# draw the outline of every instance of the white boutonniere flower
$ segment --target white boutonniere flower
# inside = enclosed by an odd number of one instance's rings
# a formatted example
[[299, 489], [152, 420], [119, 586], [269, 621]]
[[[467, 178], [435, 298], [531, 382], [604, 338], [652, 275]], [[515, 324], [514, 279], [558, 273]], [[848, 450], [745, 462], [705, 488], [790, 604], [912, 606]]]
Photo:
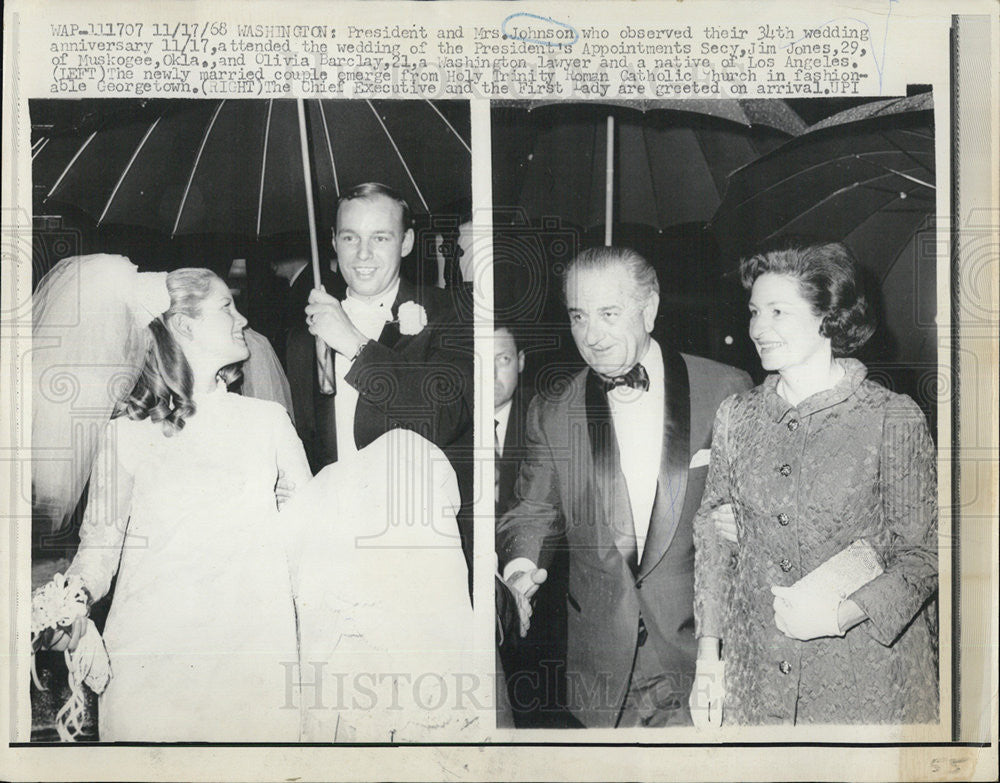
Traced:
[[426, 312], [424, 307], [412, 301], [408, 301], [401, 304], [398, 310], [398, 322], [401, 335], [415, 335], [421, 332], [428, 323]]

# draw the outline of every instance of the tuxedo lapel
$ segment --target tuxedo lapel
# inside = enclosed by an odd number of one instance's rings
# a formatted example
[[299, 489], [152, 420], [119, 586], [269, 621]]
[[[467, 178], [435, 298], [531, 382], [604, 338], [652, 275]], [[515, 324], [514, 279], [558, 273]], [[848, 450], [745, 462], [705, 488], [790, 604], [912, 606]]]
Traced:
[[637, 543], [627, 487], [621, 468], [616, 436], [607, 395], [594, 371], [587, 371], [585, 398], [587, 417], [587, 429], [590, 446], [592, 467], [590, 481], [595, 500], [603, 513], [604, 526], [597, 520], [597, 530], [610, 530], [615, 546], [634, 573], [638, 570], [637, 553]]
[[[400, 278], [396, 296], [391, 309], [391, 321], [386, 322], [379, 335], [377, 342], [389, 348], [395, 348], [400, 341], [401, 335], [398, 324], [398, 312], [400, 303], [414, 299], [416, 290], [406, 279]], [[363, 443], [366, 439], [364, 435], [365, 430], [377, 425], [382, 414], [375, 409], [363, 398], [359, 398], [355, 410], [353, 432], [355, 443]]]
[[649, 529], [639, 570], [639, 578], [645, 577], [662, 558], [674, 537], [683, 510], [690, 457], [690, 390], [687, 367], [683, 359], [677, 352], [664, 348], [665, 399], [664, 426], [659, 475]]
[[[320, 395], [317, 383], [314, 388], [317, 425], [322, 427], [323, 452], [324, 464], [337, 461], [337, 451], [336, 418], [335, 414], [336, 396]], [[399, 285], [391, 310], [392, 321], [385, 324], [376, 342], [389, 348], [401, 347], [409, 337], [401, 335], [398, 323], [398, 312], [401, 304], [408, 301], [420, 302], [419, 289], [404, 278], [400, 278]], [[360, 398], [355, 409], [353, 432], [356, 443], [371, 442], [365, 433], [383, 426], [382, 413], [368, 403], [364, 398]], [[315, 384], [316, 373], [314, 368], [313, 376]], [[336, 357], [335, 361], [344, 359]]]
[[401, 333], [398, 326], [398, 323], [394, 321], [386, 322], [378, 338], [377, 342], [389, 348], [395, 348], [401, 338]]

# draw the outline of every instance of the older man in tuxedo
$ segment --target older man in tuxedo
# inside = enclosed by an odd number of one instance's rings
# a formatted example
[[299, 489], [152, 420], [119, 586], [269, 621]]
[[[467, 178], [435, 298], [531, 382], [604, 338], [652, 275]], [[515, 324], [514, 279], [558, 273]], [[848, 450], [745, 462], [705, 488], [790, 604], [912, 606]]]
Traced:
[[333, 243], [347, 290], [343, 302], [320, 290], [312, 290], [306, 312], [310, 332], [319, 337], [333, 350], [336, 393], [316, 395], [316, 425], [320, 466], [363, 448], [390, 429], [405, 428], [417, 432], [444, 450], [455, 469], [462, 499], [458, 525], [467, 562], [471, 564], [472, 546], [472, 413], [473, 401], [471, 323], [461, 323], [446, 292], [418, 287], [400, 277], [401, 260], [412, 250], [414, 239], [409, 206], [395, 190], [378, 183], [366, 183], [341, 194]]
[[693, 631], [693, 517], [700, 504], [706, 478], [712, 426], [716, 409], [727, 396], [750, 387], [750, 378], [741, 371], [702, 358], [679, 354], [652, 336], [659, 303], [659, 286], [653, 267], [634, 251], [615, 248], [587, 249], [571, 262], [565, 277], [565, 297], [573, 338], [587, 366], [559, 393], [535, 398], [528, 412], [526, 430], [527, 455], [520, 469], [516, 504], [497, 525], [498, 544], [505, 582], [527, 599], [546, 587], [546, 541], [565, 534], [569, 549], [567, 696], [569, 710], [586, 727], [685, 725], [691, 721], [687, 701], [695, 669], [696, 646]]

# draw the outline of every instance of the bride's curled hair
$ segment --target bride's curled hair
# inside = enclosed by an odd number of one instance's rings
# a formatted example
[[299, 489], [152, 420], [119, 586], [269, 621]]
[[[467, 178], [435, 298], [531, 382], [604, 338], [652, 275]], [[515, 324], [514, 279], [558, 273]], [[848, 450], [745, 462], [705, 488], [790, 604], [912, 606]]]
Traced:
[[[168, 273], [165, 284], [171, 301], [169, 309], [149, 324], [151, 335], [150, 345], [138, 380], [131, 392], [117, 407], [115, 416], [125, 415], [132, 420], [150, 419], [163, 425], [163, 432], [168, 437], [184, 428], [185, 420], [196, 413], [196, 405], [193, 399], [193, 375], [189, 364], [180, 346], [171, 333], [169, 326], [170, 320], [179, 314], [194, 318], [200, 317], [202, 304], [217, 276], [210, 270], [202, 268], [184, 268]], [[234, 364], [221, 369], [219, 375], [228, 386], [237, 383], [241, 376], [240, 365]]]

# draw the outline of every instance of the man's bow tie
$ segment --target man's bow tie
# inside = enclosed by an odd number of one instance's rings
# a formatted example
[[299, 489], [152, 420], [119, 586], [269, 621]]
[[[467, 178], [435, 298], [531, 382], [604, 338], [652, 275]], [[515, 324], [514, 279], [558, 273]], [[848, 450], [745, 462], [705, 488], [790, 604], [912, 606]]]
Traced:
[[611, 390], [620, 386], [626, 386], [644, 391], [648, 391], [650, 383], [647, 371], [642, 364], [637, 364], [625, 374], [609, 378], [602, 375], [598, 375], [603, 385], [605, 392], [610, 392]]

